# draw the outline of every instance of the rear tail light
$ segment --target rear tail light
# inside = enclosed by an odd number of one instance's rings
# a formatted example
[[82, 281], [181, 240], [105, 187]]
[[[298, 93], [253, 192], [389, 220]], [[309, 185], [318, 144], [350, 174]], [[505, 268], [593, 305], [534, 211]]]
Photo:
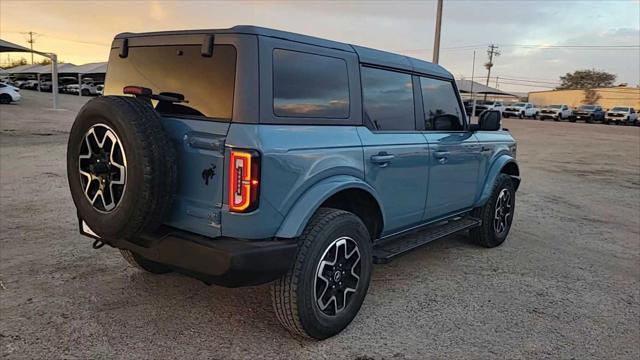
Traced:
[[258, 207], [259, 193], [259, 180], [260, 160], [259, 155], [256, 151], [248, 150], [231, 150], [229, 178], [229, 210], [235, 212], [249, 212], [254, 210]]

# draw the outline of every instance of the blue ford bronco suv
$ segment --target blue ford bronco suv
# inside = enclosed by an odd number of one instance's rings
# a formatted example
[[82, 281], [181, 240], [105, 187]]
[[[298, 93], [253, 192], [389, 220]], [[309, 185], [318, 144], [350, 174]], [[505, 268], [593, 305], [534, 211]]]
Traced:
[[67, 155], [68, 184], [77, 210], [80, 232], [94, 239], [95, 249], [107, 244], [118, 249], [130, 264], [152, 273], [179, 272], [211, 284], [233, 287], [270, 283], [276, 317], [292, 334], [322, 340], [340, 332], [356, 317], [367, 292], [374, 263], [382, 263], [428, 242], [466, 230], [474, 241], [483, 246], [496, 247], [505, 240], [513, 220], [516, 191], [520, 182], [515, 140], [507, 130], [501, 128], [499, 111], [484, 111], [477, 124], [469, 124], [453, 75], [440, 66], [400, 55], [302, 35], [251, 26], [237, 26], [230, 29], [117, 34], [111, 46], [104, 95], [88, 102], [79, 112], [70, 133]]

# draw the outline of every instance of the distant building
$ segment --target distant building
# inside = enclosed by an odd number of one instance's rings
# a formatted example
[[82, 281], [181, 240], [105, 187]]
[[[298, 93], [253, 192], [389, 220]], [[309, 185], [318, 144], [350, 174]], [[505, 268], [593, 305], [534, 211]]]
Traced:
[[[622, 86], [617, 87], [599, 88], [593, 89], [599, 99], [595, 102], [605, 108], [611, 108], [615, 106], [624, 106], [633, 107], [640, 110], [640, 88], [636, 87]], [[585, 90], [551, 90], [547, 91], [538, 91], [529, 93], [529, 102], [539, 105], [564, 104], [574, 107], [584, 104], [585, 96]]]

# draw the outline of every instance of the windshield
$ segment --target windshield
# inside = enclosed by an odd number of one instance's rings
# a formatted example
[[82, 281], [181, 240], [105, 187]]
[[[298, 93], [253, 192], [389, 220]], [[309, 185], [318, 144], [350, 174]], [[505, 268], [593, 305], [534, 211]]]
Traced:
[[236, 62], [236, 49], [230, 45], [215, 45], [212, 57], [202, 56], [200, 45], [175, 45], [165, 46], [130, 47], [127, 58], [119, 58], [119, 49], [112, 49], [110, 56], [104, 91], [106, 95], [123, 95], [124, 86], [139, 86], [151, 89], [154, 94], [170, 93], [184, 96], [184, 102], [178, 103], [166, 100], [162, 101], [152, 100], [156, 110], [163, 114], [201, 116], [219, 119], [230, 120], [232, 115]]
[[595, 106], [593, 105], [584, 105], [579, 107], [581, 108], [579, 109], [586, 110], [594, 110], [595, 108]]
[[624, 107], [615, 107], [611, 110], [613, 111], [628, 112], [628, 109], [630, 108]]
[[494, 105], [495, 102], [491, 101], [478, 101], [478, 104], [485, 105]]
[[555, 109], [561, 109], [562, 107], [562, 105], [551, 105], [549, 106], [548, 107], [548, 108]]
[[511, 106], [516, 107], [524, 107], [525, 105], [525, 103], [515, 103]]

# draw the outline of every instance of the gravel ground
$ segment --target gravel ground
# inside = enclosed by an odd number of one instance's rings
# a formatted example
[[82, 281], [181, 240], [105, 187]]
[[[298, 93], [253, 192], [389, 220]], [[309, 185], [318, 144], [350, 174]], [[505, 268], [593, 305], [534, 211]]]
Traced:
[[519, 141], [518, 154], [523, 180], [516, 207], [516, 220], [505, 245], [489, 250], [470, 245], [463, 235], [434, 242], [389, 264], [376, 266], [369, 293], [357, 318], [342, 334], [320, 343], [293, 339], [279, 326], [271, 309], [268, 286], [233, 289], [207, 285], [179, 275], [153, 276], [128, 267], [115, 249], [91, 250], [91, 241], [78, 235], [75, 212], [67, 187], [65, 164], [66, 140], [74, 115], [86, 99], [62, 95], [63, 111], [51, 110], [47, 95], [25, 91], [22, 105], [0, 106], [0, 282], [0, 354], [7, 358], [66, 359], [253, 358], [410, 359], [423, 358], [640, 358], [640, 128], [505, 119], [504, 123]]

